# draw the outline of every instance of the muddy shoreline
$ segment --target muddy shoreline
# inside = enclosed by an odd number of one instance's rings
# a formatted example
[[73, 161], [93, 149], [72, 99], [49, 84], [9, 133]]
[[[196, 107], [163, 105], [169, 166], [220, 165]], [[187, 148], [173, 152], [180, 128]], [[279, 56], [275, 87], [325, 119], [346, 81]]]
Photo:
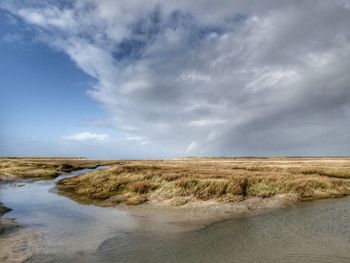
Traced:
[[[168, 201], [150, 201], [140, 205], [133, 206], [121, 204], [108, 208], [113, 209], [118, 209], [127, 213], [138, 220], [143, 222], [142, 225], [147, 226], [145, 231], [180, 232], [185, 232], [200, 229], [221, 221], [235, 217], [249, 216], [267, 213], [274, 209], [284, 207], [297, 202], [297, 197], [290, 195], [277, 195], [269, 198], [251, 198], [235, 203], [221, 203], [213, 201], [201, 201], [193, 202], [180, 206], [172, 206]], [[6, 218], [0, 217], [1, 232], [0, 237], [0, 262], [24, 262], [30, 259], [39, 251], [42, 244], [40, 231], [18, 224], [14, 218]], [[11, 210], [1, 203], [1, 211], [11, 211]]]
[[[116, 209], [121, 210], [134, 217], [137, 221], [142, 222], [139, 227], [142, 231], [153, 232], [171, 233], [195, 231], [232, 218], [249, 217], [269, 213], [277, 209], [293, 205], [299, 202], [297, 196], [288, 194], [283, 194], [265, 198], [248, 198], [242, 201], [234, 203], [222, 203], [214, 201], [201, 201], [193, 202], [180, 206], [172, 206], [170, 202], [166, 201], [151, 201], [135, 206], [121, 204], [105, 209]], [[0, 262], [24, 262], [30, 259], [39, 253], [43, 244], [40, 232], [31, 228], [24, 226], [19, 226], [14, 219], [2, 218], [7, 223], [9, 227], [4, 233], [0, 235]]]
[[16, 223], [14, 219], [0, 218], [2, 226], [5, 226], [5, 231], [0, 234], [0, 262], [24, 262], [31, 258], [38, 250], [40, 246], [40, 234], [33, 230], [24, 228]]
[[3, 218], [4, 214], [12, 210], [4, 205], [3, 203], [0, 203], [0, 262], [24, 262], [32, 257], [38, 246], [38, 241], [39, 235], [32, 230], [28, 229], [21, 229], [21, 226], [16, 222], [15, 218]]
[[[296, 197], [291, 195], [278, 195], [268, 198], [250, 198], [237, 203], [219, 203], [214, 201], [196, 202], [189, 203], [183, 206], [175, 207], [166, 202], [156, 202], [154, 201], [135, 206], [121, 204], [113, 207], [108, 207], [111, 209], [118, 209], [123, 211], [136, 218], [138, 221], [143, 222], [141, 226], [148, 226], [144, 231], [163, 232], [185, 232], [192, 231], [204, 228], [212, 224], [235, 217], [252, 216], [267, 213], [275, 209], [282, 208], [297, 202]], [[2, 229], [0, 236], [0, 262], [24, 262], [34, 256], [39, 250], [41, 245], [40, 232], [24, 226], [19, 225], [14, 218], [2, 218], [1, 216], [0, 221]], [[2, 203], [1, 208], [7, 210]]]
[[122, 204], [118, 205], [117, 208], [127, 212], [131, 215], [150, 222], [148, 231], [159, 231], [163, 229], [158, 227], [161, 225], [168, 225], [167, 229], [171, 231], [191, 231], [200, 229], [227, 219], [254, 216], [271, 212], [275, 209], [283, 208], [297, 203], [298, 199], [295, 195], [287, 194], [282, 194], [267, 198], [249, 198], [239, 202], [233, 203], [222, 203], [214, 201], [200, 201], [194, 202], [181, 206], [171, 206], [168, 202], [150, 201], [140, 205], [133, 206]]

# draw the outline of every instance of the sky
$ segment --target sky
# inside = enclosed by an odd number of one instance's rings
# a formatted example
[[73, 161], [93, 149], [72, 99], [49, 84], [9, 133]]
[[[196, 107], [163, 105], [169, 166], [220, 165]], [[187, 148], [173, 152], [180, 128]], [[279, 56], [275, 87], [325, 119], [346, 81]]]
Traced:
[[266, 0], [255, 1], [235, 0], [177, 0], [77, 0], [67, 1], [1, 0], [0, 8], [0, 155], [23, 156], [43, 155], [56, 156], [85, 156], [89, 158], [128, 159], [160, 159], [184, 156], [271, 156], [350, 155], [350, 1]]

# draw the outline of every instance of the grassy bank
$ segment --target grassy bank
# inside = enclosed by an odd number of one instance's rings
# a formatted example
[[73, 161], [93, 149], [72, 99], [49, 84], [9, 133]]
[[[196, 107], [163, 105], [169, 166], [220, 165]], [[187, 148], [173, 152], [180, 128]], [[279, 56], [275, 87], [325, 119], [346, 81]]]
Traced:
[[62, 180], [57, 184], [60, 192], [82, 202], [95, 203], [99, 205], [114, 205], [119, 203], [138, 204], [148, 201], [165, 201], [172, 205], [177, 206], [200, 200], [206, 201], [213, 200], [220, 202], [237, 202], [250, 197], [258, 197], [265, 198], [280, 194], [294, 194], [301, 200], [308, 200], [343, 196], [350, 194], [350, 158], [225, 158], [221, 159], [199, 158], [187, 158], [183, 160], [167, 161], [121, 161], [107, 170], [98, 171], [72, 178]]
[[5, 179], [32, 179], [30, 178], [37, 179], [53, 178], [63, 173], [85, 168], [93, 168], [99, 165], [107, 165], [113, 163], [109, 161], [101, 161], [81, 159], [53, 158], [42, 158], [0, 158], [0, 180]]

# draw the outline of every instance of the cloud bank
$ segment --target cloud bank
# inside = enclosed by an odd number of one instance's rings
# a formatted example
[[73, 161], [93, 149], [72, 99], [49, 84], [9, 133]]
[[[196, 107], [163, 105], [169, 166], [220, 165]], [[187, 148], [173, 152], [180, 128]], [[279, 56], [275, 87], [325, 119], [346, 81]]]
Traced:
[[104, 141], [108, 139], [109, 137], [109, 135], [105, 134], [99, 134], [88, 132], [80, 132], [82, 133], [78, 133], [67, 136], [63, 136], [62, 138], [66, 140], [79, 141], [92, 141], [90, 140], [97, 141]]
[[[69, 2], [43, 1], [39, 4], [35, 1], [3, 1], [0, 6], [37, 29], [37, 37], [49, 45], [66, 53], [84, 72], [97, 80], [97, 84], [87, 93], [111, 113], [111, 118], [104, 123], [124, 133], [128, 141], [165, 149], [174, 155], [307, 155], [350, 154], [350, 118], [350, 2], [346, 0], [324, 1], [239, 1], [190, 1], [138, 0], [134, 1], [90, 0], [77, 0]], [[70, 138], [101, 138], [101, 135], [86, 133], [74, 135]]]

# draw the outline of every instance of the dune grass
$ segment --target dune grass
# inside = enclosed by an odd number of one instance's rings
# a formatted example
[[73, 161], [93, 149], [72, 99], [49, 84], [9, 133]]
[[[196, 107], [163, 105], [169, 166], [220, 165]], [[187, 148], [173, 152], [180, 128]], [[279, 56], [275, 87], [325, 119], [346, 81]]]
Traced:
[[63, 173], [85, 168], [93, 168], [99, 165], [103, 165], [113, 163], [106, 161], [100, 161], [80, 159], [54, 158], [46, 158], [42, 157], [40, 158], [0, 158], [0, 179], [14, 179], [18, 178], [25, 179], [48, 179], [56, 177]]
[[213, 200], [220, 202], [236, 202], [251, 197], [267, 198], [279, 194], [294, 194], [301, 200], [306, 200], [335, 197], [339, 197], [350, 194], [350, 158], [231, 158], [213, 158], [189, 158], [184, 160], [164, 161], [122, 161], [106, 170], [97, 171], [72, 178], [62, 180], [57, 184], [60, 192], [82, 202], [91, 202], [101, 205], [112, 205], [120, 203], [139, 204], [149, 200], [162, 201], [166, 200], [173, 205], [183, 205], [189, 202], [200, 200], [204, 201]]

